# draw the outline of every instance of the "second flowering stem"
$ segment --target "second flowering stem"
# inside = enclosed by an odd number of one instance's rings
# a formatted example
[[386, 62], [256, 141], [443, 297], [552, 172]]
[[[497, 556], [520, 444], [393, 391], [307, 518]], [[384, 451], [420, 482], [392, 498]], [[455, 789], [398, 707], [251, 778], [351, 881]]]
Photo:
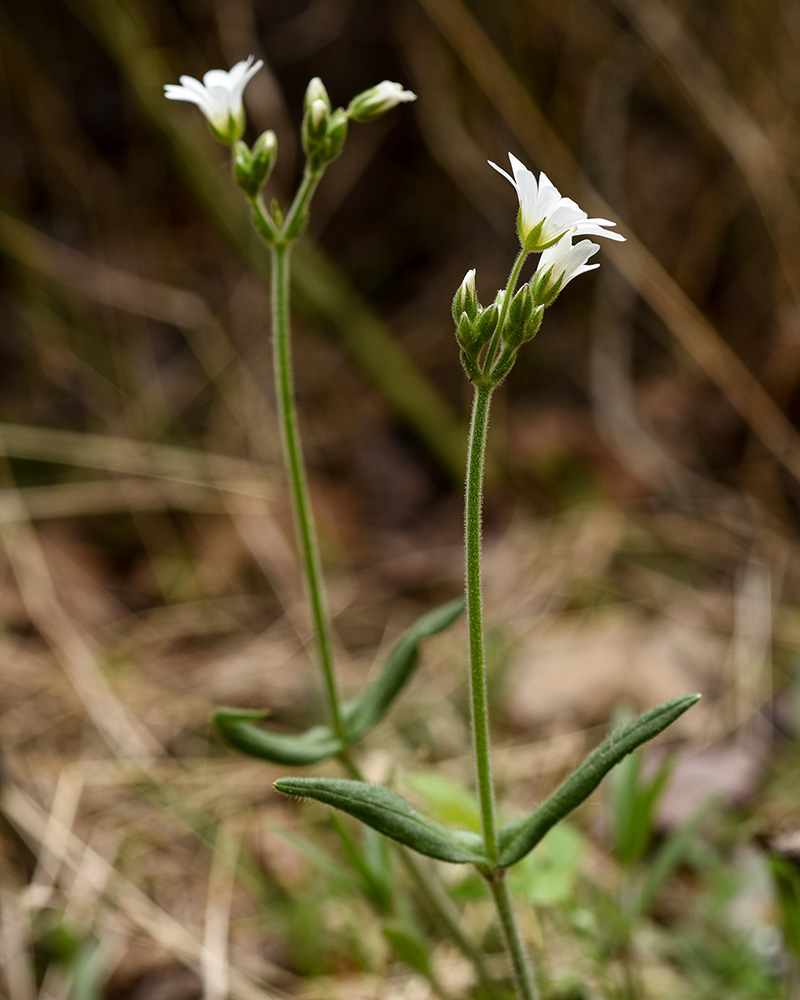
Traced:
[[337, 737], [344, 737], [344, 730], [333, 657], [330, 622], [324, 595], [320, 558], [309, 498], [295, 404], [289, 322], [289, 245], [277, 241], [272, 244], [272, 312], [274, 369], [280, 426], [298, 537], [301, 551], [319, 658], [325, 682], [332, 728]]

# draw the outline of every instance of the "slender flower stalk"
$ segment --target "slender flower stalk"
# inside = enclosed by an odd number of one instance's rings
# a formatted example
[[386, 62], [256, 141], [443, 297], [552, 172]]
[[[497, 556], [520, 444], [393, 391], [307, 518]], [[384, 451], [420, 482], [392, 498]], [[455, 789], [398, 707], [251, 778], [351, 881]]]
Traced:
[[288, 472], [297, 532], [300, 545], [321, 668], [325, 682], [332, 727], [335, 734], [341, 738], [344, 734], [343, 722], [333, 657], [330, 624], [324, 593], [320, 560], [313, 517], [311, 512], [295, 404], [289, 322], [289, 246], [276, 241], [272, 246], [272, 311], [274, 371], [280, 423], [286, 466]]
[[481, 550], [483, 485], [487, 429], [493, 387], [479, 385], [475, 390], [469, 438], [466, 479], [465, 530], [467, 618], [469, 635], [470, 681], [472, 719], [476, 774], [485, 854], [493, 862], [497, 860], [498, 851], [493, 782], [491, 768], [484, 632], [483, 625]]

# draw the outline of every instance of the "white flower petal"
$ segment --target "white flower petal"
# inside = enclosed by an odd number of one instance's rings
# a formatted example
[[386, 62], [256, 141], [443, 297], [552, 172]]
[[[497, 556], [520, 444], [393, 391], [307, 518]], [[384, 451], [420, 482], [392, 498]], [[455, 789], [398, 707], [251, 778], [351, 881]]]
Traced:
[[523, 247], [530, 252], [545, 251], [566, 234], [603, 236], [615, 240], [625, 240], [618, 234], [607, 231], [606, 227], [615, 225], [610, 220], [598, 219], [589, 219], [587, 213], [570, 198], [563, 197], [544, 172], [539, 173], [538, 183], [534, 174], [518, 159], [509, 152], [513, 177], [492, 161], [487, 162], [511, 183], [517, 192], [520, 209], [518, 229]]
[[261, 60], [255, 61], [252, 55], [238, 62], [229, 71], [214, 69], [205, 72], [202, 82], [185, 74], [179, 78], [181, 86], [165, 85], [165, 95], [168, 99], [188, 101], [198, 106], [220, 138], [227, 142], [232, 142], [240, 136], [244, 126], [243, 92], [246, 85], [263, 64]]

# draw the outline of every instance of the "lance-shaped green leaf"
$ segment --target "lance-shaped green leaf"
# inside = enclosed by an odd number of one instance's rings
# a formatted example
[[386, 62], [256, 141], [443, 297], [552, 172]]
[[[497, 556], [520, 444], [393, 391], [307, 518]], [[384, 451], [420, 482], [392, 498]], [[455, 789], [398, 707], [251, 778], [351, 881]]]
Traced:
[[692, 694], [671, 700], [649, 711], [614, 733], [595, 750], [572, 775], [565, 780], [529, 817], [504, 825], [499, 832], [500, 853], [497, 867], [509, 867], [527, 855], [550, 829], [583, 802], [597, 786], [605, 775], [628, 754], [663, 730], [700, 699], [700, 694]]
[[274, 783], [277, 790], [290, 795], [313, 799], [348, 813], [384, 835], [427, 856], [441, 860], [456, 863], [489, 864], [483, 853], [481, 838], [471, 831], [454, 831], [448, 830], [421, 814], [396, 792], [383, 786], [346, 779], [304, 777], [281, 778]]
[[289, 766], [305, 766], [321, 761], [341, 751], [345, 745], [343, 741], [335, 736], [327, 726], [315, 726], [301, 734], [278, 734], [253, 723], [268, 718], [269, 713], [264, 711], [258, 712], [249, 710], [219, 709], [214, 714], [213, 718], [216, 728], [223, 740], [235, 749], [254, 757]]
[[350, 741], [359, 738], [377, 724], [411, 675], [419, 660], [419, 646], [421, 642], [445, 630], [462, 615], [465, 607], [464, 600], [460, 598], [424, 615], [411, 628], [406, 631], [394, 647], [379, 677], [364, 696], [345, 710], [346, 724]]

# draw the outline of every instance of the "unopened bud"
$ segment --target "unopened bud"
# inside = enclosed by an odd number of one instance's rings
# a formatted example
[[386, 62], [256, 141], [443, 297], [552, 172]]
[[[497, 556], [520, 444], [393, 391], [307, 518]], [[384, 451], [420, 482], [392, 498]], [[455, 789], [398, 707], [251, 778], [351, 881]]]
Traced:
[[485, 345], [491, 338], [495, 331], [499, 317], [499, 309], [496, 304], [492, 304], [481, 312], [473, 324], [476, 339], [481, 345]]
[[317, 100], [321, 100], [327, 109], [331, 110], [331, 103], [328, 94], [324, 85], [319, 77], [313, 77], [310, 81], [307, 87], [304, 100], [304, 106], [306, 110]]
[[533, 339], [541, 326], [545, 310], [544, 306], [536, 306], [525, 325], [523, 339], [523, 343]]
[[239, 139], [234, 146], [234, 173], [236, 181], [250, 198], [254, 198], [265, 184], [273, 167], [277, 153], [277, 140], [274, 132], [268, 130], [259, 137], [251, 150]]
[[403, 89], [401, 84], [386, 80], [356, 96], [350, 103], [347, 112], [348, 117], [359, 122], [369, 122], [381, 116], [399, 104], [416, 100], [416, 96], [413, 92]]
[[475, 281], [476, 272], [474, 268], [467, 272], [453, 299], [452, 306], [452, 314], [455, 322], [458, 323], [462, 314], [466, 314], [471, 321], [477, 317], [480, 307], [477, 296]]
[[456, 338], [459, 345], [465, 350], [470, 349], [475, 338], [475, 333], [472, 322], [466, 313], [462, 313], [456, 325]]
[[311, 134], [315, 137], [319, 137], [325, 134], [329, 113], [329, 109], [324, 101], [317, 99], [312, 102], [309, 106], [307, 114], [308, 118], [308, 127]]
[[236, 140], [233, 147], [233, 167], [235, 180], [240, 187], [249, 193], [248, 189], [250, 181], [250, 177], [252, 169], [252, 155], [250, 150], [246, 144], [241, 140]]
[[254, 144], [252, 150], [253, 165], [252, 174], [259, 190], [267, 181], [275, 163], [278, 148], [276, 135], [273, 130], [268, 130], [261, 134]]
[[530, 286], [526, 283], [516, 293], [510, 303], [503, 331], [503, 341], [506, 346], [513, 350], [519, 347], [524, 342], [527, 325], [533, 314], [535, 305]]

